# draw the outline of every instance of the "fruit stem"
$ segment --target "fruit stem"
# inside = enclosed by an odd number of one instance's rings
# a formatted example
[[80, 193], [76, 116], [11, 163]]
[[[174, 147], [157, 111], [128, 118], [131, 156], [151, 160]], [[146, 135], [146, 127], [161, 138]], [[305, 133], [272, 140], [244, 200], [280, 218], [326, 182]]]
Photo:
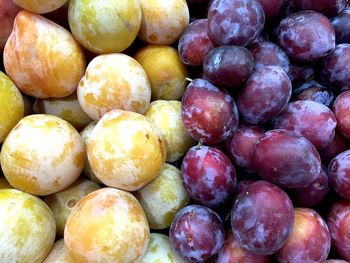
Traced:
[[197, 145], [196, 150], [199, 150], [200, 148], [203, 144], [203, 139], [200, 139]]
[[192, 82], [194, 80], [188, 77], [187, 77], [184, 79], [190, 82]]

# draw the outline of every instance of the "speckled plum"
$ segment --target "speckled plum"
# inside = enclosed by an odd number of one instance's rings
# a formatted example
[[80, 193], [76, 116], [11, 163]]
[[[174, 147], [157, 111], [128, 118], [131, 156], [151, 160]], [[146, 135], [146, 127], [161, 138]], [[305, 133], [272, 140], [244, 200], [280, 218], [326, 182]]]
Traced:
[[315, 147], [305, 138], [295, 133], [281, 129], [267, 131], [264, 136], [258, 139], [251, 151], [251, 159], [254, 165], [255, 170], [260, 176], [266, 180], [277, 184], [286, 188], [300, 188], [313, 182], [317, 177], [321, 169], [321, 163], [319, 155]]
[[236, 187], [236, 173], [234, 167], [226, 155], [216, 148], [204, 146], [193, 146], [187, 153], [183, 160], [181, 169], [184, 185], [187, 191], [193, 199], [203, 205], [214, 208], [220, 207], [228, 201], [232, 197]]
[[333, 51], [335, 47], [335, 34], [334, 29], [331, 23], [326, 17], [319, 13], [307, 10], [309, 11], [301, 11], [290, 15], [282, 20], [280, 23], [277, 34], [279, 43], [287, 54], [294, 59], [301, 61], [311, 61], [325, 57]]
[[169, 230], [169, 234], [172, 245], [179, 254], [191, 262], [202, 262], [219, 252], [224, 242], [225, 235], [222, 221], [218, 214], [216, 214], [212, 209], [197, 205], [190, 205], [178, 212]]
[[227, 92], [216, 87], [209, 82], [203, 79], [194, 79], [188, 86], [183, 96], [181, 110], [182, 120], [189, 135], [196, 140], [203, 140], [204, 143], [212, 145], [229, 138], [238, 126], [238, 111], [235, 103], [231, 95]]
[[283, 246], [291, 232], [293, 227], [294, 215], [293, 206], [287, 194], [277, 186], [265, 181], [259, 181], [247, 186], [244, 190], [237, 198], [231, 212], [231, 224], [234, 237], [242, 247], [252, 253], [260, 255], [269, 255], [274, 253]]
[[237, 103], [240, 115], [245, 122], [255, 124], [263, 123], [271, 120], [279, 114], [287, 104], [291, 96], [292, 85], [288, 76], [282, 68], [274, 66], [267, 66], [256, 70], [251, 76], [239, 94]]
[[337, 123], [335, 116], [330, 109], [323, 104], [308, 100], [290, 102], [285, 108], [272, 122], [273, 127], [276, 129], [285, 129], [294, 132], [303, 136], [307, 139], [318, 149], [326, 146], [333, 140]]
[[209, 35], [220, 45], [234, 45], [245, 46], [249, 44], [259, 36], [263, 29], [265, 20], [265, 16], [264, 11], [260, 3], [256, 0], [214, 0], [211, 5], [208, 12]]

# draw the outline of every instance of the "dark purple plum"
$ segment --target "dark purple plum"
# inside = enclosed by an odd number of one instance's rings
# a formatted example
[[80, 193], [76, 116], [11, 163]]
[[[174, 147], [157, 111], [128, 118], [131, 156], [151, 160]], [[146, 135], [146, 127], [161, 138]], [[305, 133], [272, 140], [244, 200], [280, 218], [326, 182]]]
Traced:
[[288, 16], [281, 21], [278, 30], [278, 41], [280, 45], [289, 56], [296, 60], [303, 61], [311, 61], [322, 58], [333, 52], [335, 45], [335, 36], [334, 29], [328, 18], [319, 13], [312, 11], [301, 11]]
[[231, 230], [226, 235], [225, 243], [224, 244], [219, 253], [217, 257], [216, 263], [269, 263], [270, 261], [270, 257], [268, 256], [260, 255], [256, 255], [249, 252], [241, 247], [238, 242], [234, 237]]
[[291, 96], [292, 85], [288, 76], [282, 68], [274, 66], [266, 66], [256, 70], [245, 84], [238, 97], [237, 104], [242, 120], [251, 124], [260, 124], [271, 120], [279, 114], [287, 104]]
[[229, 138], [238, 126], [238, 119], [239, 117], [236, 105], [231, 95], [227, 92], [216, 87], [206, 80], [202, 79], [194, 79], [188, 86], [182, 98], [182, 104], [181, 111], [183, 123], [189, 135], [198, 141], [202, 140], [204, 143], [212, 145]]
[[329, 180], [327, 172], [327, 169], [323, 166], [322, 165], [321, 171], [315, 180], [310, 184], [304, 187], [299, 188], [291, 190], [292, 199], [294, 204], [299, 207], [310, 207], [318, 204], [322, 201], [323, 201], [329, 190]]
[[346, 199], [350, 199], [350, 150], [346, 150], [335, 157], [332, 160], [329, 164], [328, 169], [328, 171], [330, 182], [334, 190], [341, 196]]
[[328, 145], [333, 139], [335, 135], [335, 130], [337, 123], [336, 119], [332, 111], [324, 105], [310, 100], [299, 100], [301, 101], [290, 102], [285, 108], [272, 122], [273, 128], [278, 129], [285, 129], [299, 134], [307, 138], [318, 150]]
[[193, 146], [187, 153], [182, 162], [181, 172], [182, 172], [183, 181], [185, 188], [193, 200], [201, 204], [213, 208], [217, 208], [223, 205], [230, 200], [234, 193], [236, 186], [236, 173], [234, 167], [226, 155], [219, 150], [212, 147], [202, 146]]
[[338, 96], [334, 102], [333, 107], [333, 111], [335, 116], [337, 120], [337, 128], [342, 135], [349, 140], [350, 140], [350, 91], [345, 91], [347, 92], [344, 92], [339, 95]]
[[265, 19], [264, 11], [260, 3], [256, 0], [214, 0], [209, 9], [208, 15], [209, 35], [220, 45], [229, 45], [246, 46], [255, 40], [263, 30]]
[[312, 80], [304, 83], [293, 90], [292, 95], [294, 98], [294, 100], [311, 100], [322, 104], [328, 107], [331, 107], [334, 101], [335, 97], [334, 93], [314, 80]]
[[287, 241], [279, 251], [275, 255], [279, 263], [289, 263], [293, 262], [302, 263], [323, 263], [328, 256], [331, 245], [331, 240], [329, 231], [327, 225], [319, 214], [313, 210], [308, 208], [296, 208], [294, 212], [295, 216], [293, 230]]
[[253, 165], [251, 161], [250, 154], [251, 149], [256, 142], [258, 138], [264, 135], [264, 129], [258, 126], [249, 125], [241, 123], [238, 128], [233, 134], [231, 138], [226, 141], [226, 148], [230, 154], [233, 161], [238, 165], [244, 168], [249, 172], [253, 171]]
[[208, 80], [215, 85], [220, 88], [228, 88], [240, 85], [248, 79], [253, 71], [254, 67], [254, 59], [252, 55], [249, 50], [243, 47], [235, 46], [222, 46], [211, 50], [205, 59], [203, 66], [204, 78]]
[[254, 254], [261, 255], [269, 255], [274, 253], [283, 246], [291, 232], [293, 227], [294, 215], [293, 206], [287, 194], [277, 186], [265, 181], [258, 181], [245, 187], [244, 191], [238, 195], [231, 212], [231, 224], [234, 237], [243, 248]]
[[197, 205], [191, 205], [184, 208], [177, 213], [170, 227], [169, 235], [173, 248], [182, 256], [191, 262], [203, 262], [219, 252], [224, 243], [225, 235], [223, 223], [219, 215], [210, 209], [209, 208]]
[[288, 74], [293, 84], [296, 85], [304, 82], [312, 78], [314, 74], [314, 70], [312, 67], [302, 66], [291, 64], [293, 65], [290, 65], [289, 73]]
[[186, 29], [182, 35], [179, 40], [178, 47], [179, 54], [183, 63], [189, 66], [201, 66], [206, 56], [216, 45], [210, 38], [208, 32], [208, 26], [207, 19], [200, 19], [191, 23]]
[[346, 200], [340, 200], [332, 205], [331, 207], [326, 221], [329, 228], [330, 233], [332, 242], [332, 246], [342, 259], [350, 261], [350, 201]]
[[331, 19], [331, 22], [334, 28], [336, 37], [336, 42], [337, 44], [346, 43], [350, 43], [350, 8], [348, 7], [344, 9], [343, 10], [343, 11], [336, 16]]
[[285, 188], [300, 188], [313, 182], [319, 174], [321, 170], [321, 163], [319, 155], [315, 147], [305, 138], [295, 133], [281, 129], [279, 130], [273, 130], [266, 132], [264, 136], [259, 139], [252, 149], [251, 154], [251, 159], [254, 165], [255, 171], [264, 179]]
[[289, 0], [258, 0], [262, 6], [265, 14], [266, 20], [270, 20], [280, 15], [285, 7], [288, 1]]
[[332, 141], [325, 147], [319, 150], [320, 155], [323, 162], [327, 164], [336, 156], [341, 153], [350, 148], [350, 145], [346, 139], [336, 130], [335, 135]]
[[278, 66], [282, 68], [287, 73], [289, 72], [290, 62], [288, 57], [284, 51], [277, 45], [274, 43], [267, 41], [259, 41], [261, 42], [256, 42], [250, 46], [250, 50], [254, 58], [255, 62], [255, 69], [259, 69], [264, 67], [265, 66]]
[[335, 51], [324, 59], [323, 64], [323, 68], [321, 74], [322, 80], [327, 84], [333, 88], [335, 88], [341, 91], [345, 91], [350, 89], [350, 70], [349, 66], [350, 62], [350, 44], [340, 44], [336, 46]]
[[323, 14], [329, 17], [334, 17], [344, 9], [347, 3], [347, 0], [293, 0], [296, 7], [300, 10], [312, 10]]

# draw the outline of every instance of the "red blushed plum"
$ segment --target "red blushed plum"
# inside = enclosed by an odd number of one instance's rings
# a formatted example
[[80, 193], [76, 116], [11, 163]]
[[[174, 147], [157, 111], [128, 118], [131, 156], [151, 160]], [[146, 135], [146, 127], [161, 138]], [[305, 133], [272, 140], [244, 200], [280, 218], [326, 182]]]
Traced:
[[336, 99], [333, 105], [333, 111], [335, 116], [337, 120], [337, 124], [338, 124], [337, 128], [341, 134], [349, 140], [350, 140], [350, 91], [346, 91], [346, 92], [341, 93]]
[[321, 202], [325, 197], [329, 190], [329, 179], [327, 173], [327, 169], [323, 166], [322, 165], [321, 171], [315, 180], [310, 184], [304, 187], [296, 189], [293, 189], [291, 192], [292, 198], [294, 205], [302, 207], [310, 207], [315, 205]]
[[328, 145], [333, 139], [335, 135], [335, 130], [337, 123], [335, 116], [331, 110], [323, 104], [308, 100], [302, 100], [289, 103], [285, 108], [272, 122], [272, 126], [276, 129], [284, 129], [292, 131], [305, 137], [318, 149], [320, 149]]
[[281, 46], [288, 55], [293, 58], [300, 61], [311, 61], [325, 57], [333, 51], [335, 47], [335, 33], [332, 25], [328, 18], [319, 13], [311, 11], [300, 11], [289, 16], [281, 20], [278, 30], [278, 41]]
[[260, 124], [271, 120], [279, 114], [287, 104], [291, 96], [292, 85], [288, 76], [281, 67], [271, 66], [266, 66], [255, 71], [251, 76], [239, 94], [237, 103], [240, 115], [245, 122], [252, 124]]
[[329, 212], [327, 219], [327, 224], [329, 228], [330, 233], [332, 242], [332, 246], [342, 259], [350, 261], [350, 201], [346, 200], [340, 200], [332, 205]]
[[335, 135], [332, 141], [325, 147], [319, 150], [320, 155], [323, 162], [328, 164], [334, 157], [350, 148], [350, 146], [347, 140], [336, 130]]
[[328, 171], [330, 182], [334, 190], [341, 196], [346, 199], [350, 199], [350, 150], [348, 150], [343, 152], [338, 155], [329, 163], [328, 167]]
[[322, 104], [328, 107], [331, 107], [334, 101], [335, 97], [334, 93], [315, 81], [311, 80], [304, 83], [295, 89], [294, 89], [292, 93], [292, 97], [294, 97], [294, 100], [311, 100]]
[[274, 253], [283, 246], [291, 232], [293, 227], [294, 215], [293, 206], [287, 194], [278, 187], [265, 181], [258, 181], [245, 187], [244, 191], [238, 195], [231, 212], [231, 224], [234, 237], [243, 248], [254, 254], [261, 255], [269, 255]]
[[253, 171], [253, 165], [251, 161], [250, 153], [251, 149], [256, 142], [258, 138], [262, 137], [264, 134], [264, 129], [258, 126], [249, 125], [241, 123], [238, 128], [233, 134], [231, 138], [226, 141], [226, 148], [230, 154], [233, 161], [238, 165], [244, 168], [249, 171]]
[[311, 10], [322, 13], [323, 14], [329, 17], [334, 17], [344, 9], [348, 1], [346, 0], [293, 0], [296, 7], [300, 10]]
[[267, 41], [262, 41], [252, 44], [249, 48], [254, 58], [255, 62], [255, 69], [259, 69], [265, 66], [278, 66], [282, 68], [287, 73], [289, 72], [289, 68], [290, 64], [289, 59], [285, 52], [277, 45], [271, 42]]
[[319, 155], [315, 147], [305, 138], [295, 133], [281, 129], [279, 130], [273, 130], [266, 132], [264, 136], [260, 138], [251, 150], [251, 159], [256, 172], [264, 179], [285, 188], [299, 188], [312, 183], [318, 176], [321, 170], [321, 163]]
[[240, 85], [248, 79], [253, 71], [254, 67], [254, 59], [252, 55], [249, 50], [243, 47], [235, 46], [223, 46], [214, 49], [208, 54], [204, 61], [203, 67], [204, 77], [212, 83], [217, 86], [221, 88], [228, 88]]
[[216, 45], [210, 38], [208, 32], [208, 26], [207, 19], [200, 19], [191, 23], [186, 29], [183, 33], [179, 40], [178, 47], [179, 54], [183, 63], [189, 66], [201, 66], [206, 56]]
[[330, 233], [326, 224], [320, 215], [311, 209], [305, 208], [296, 208], [294, 212], [294, 223], [293, 230], [287, 241], [284, 245], [275, 255], [280, 263], [324, 263], [329, 254], [331, 243]]
[[0, 0], [0, 52], [2, 53], [5, 44], [12, 30], [15, 18], [17, 14], [21, 9], [10, 0]]
[[239, 117], [236, 105], [231, 95], [227, 92], [216, 87], [209, 82], [203, 79], [194, 79], [188, 86], [182, 98], [182, 104], [181, 111], [183, 123], [189, 135], [196, 140], [212, 145], [229, 138], [238, 126], [238, 119]]
[[265, 19], [264, 11], [260, 3], [256, 0], [214, 0], [209, 9], [208, 14], [209, 35], [220, 45], [229, 45], [246, 46], [255, 40], [263, 30]]
[[271, 19], [276, 17], [276, 16], [280, 15], [286, 5], [288, 1], [286, 0], [258, 0], [262, 6], [267, 20], [271, 20]]
[[229, 231], [226, 235], [226, 239], [223, 246], [220, 251], [217, 258], [216, 263], [269, 263], [270, 261], [270, 257], [268, 256], [260, 255], [256, 255], [249, 252], [241, 247], [238, 242], [234, 237], [231, 231]]
[[331, 19], [331, 22], [334, 28], [336, 37], [336, 42], [337, 44], [346, 43], [350, 43], [350, 8], [348, 7], [344, 9], [343, 10], [343, 11], [336, 16]]
[[290, 65], [290, 67], [288, 75], [290, 78], [290, 79], [294, 85], [301, 83], [302, 83], [313, 77], [314, 73], [314, 69], [312, 67], [300, 66], [294, 65]]
[[187, 153], [183, 160], [181, 168], [184, 186], [192, 199], [201, 204], [213, 208], [220, 207], [230, 200], [234, 193], [236, 186], [236, 174], [235, 169], [228, 158], [219, 150], [212, 147], [202, 146], [193, 146]]
[[179, 254], [191, 262], [203, 262], [219, 252], [224, 242], [225, 234], [222, 221], [218, 214], [208, 208], [197, 205], [191, 205], [184, 208], [177, 213], [170, 227], [169, 235], [172, 245]]
[[336, 46], [335, 51], [324, 59], [323, 64], [323, 68], [321, 72], [321, 77], [323, 81], [334, 88], [336, 88], [341, 91], [345, 91], [350, 89], [350, 70], [349, 66], [350, 62], [350, 44], [340, 44]]

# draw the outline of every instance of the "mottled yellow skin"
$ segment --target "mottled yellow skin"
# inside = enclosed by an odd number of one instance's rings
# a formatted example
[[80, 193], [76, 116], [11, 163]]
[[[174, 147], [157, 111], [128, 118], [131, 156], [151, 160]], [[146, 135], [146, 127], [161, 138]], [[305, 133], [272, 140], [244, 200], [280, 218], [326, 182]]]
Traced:
[[142, 19], [141, 28], [138, 35], [141, 39], [150, 44], [169, 45], [177, 41], [189, 23], [189, 11], [186, 0], [141, 0]]
[[[13, 189], [13, 188], [8, 182], [5, 177], [1, 177], [0, 178], [0, 189]], [[1, 172], [0, 171], [0, 176], [1, 176]]]
[[0, 99], [1, 103], [0, 110], [0, 143], [3, 142], [10, 131], [20, 120], [24, 115], [24, 103], [23, 98], [19, 90], [9, 78], [4, 73], [0, 71]]
[[162, 46], [150, 45], [143, 48], [136, 53], [134, 57], [145, 70], [149, 78], [152, 90], [152, 100], [180, 100], [183, 94], [187, 84], [186, 78], [188, 73], [178, 54], [177, 50], [169, 46]]
[[170, 240], [169, 237], [163, 234], [153, 233], [151, 233], [150, 237], [150, 241], [148, 246], [147, 251], [141, 262], [142, 263], [186, 263], [186, 262], [171, 246]]
[[84, 178], [80, 178], [67, 188], [64, 190], [54, 194], [45, 197], [44, 199], [45, 203], [49, 206], [53, 213], [56, 221], [56, 232], [58, 236], [63, 236], [65, 226], [69, 215], [72, 210], [78, 201], [80, 201], [83, 197], [92, 192], [101, 188], [99, 184]]
[[87, 262], [100, 263], [116, 262], [131, 263], [139, 262], [146, 251], [149, 240], [149, 228], [145, 214], [141, 206], [133, 195], [127, 192], [121, 190], [110, 188], [104, 188], [91, 193], [83, 198], [76, 206], [73, 210], [68, 219], [64, 235], [65, 243], [72, 258], [75, 263], [83, 263]]
[[46, 195], [61, 191], [74, 182], [79, 176], [84, 166], [85, 150], [84, 143], [79, 133], [67, 122], [55, 116], [49, 115], [38, 114], [24, 117], [14, 128], [9, 134], [3, 144], [0, 157], [2, 169], [5, 176], [9, 183], [16, 188], [35, 195]]
[[136, 37], [139, 31], [141, 23], [141, 11], [140, 0], [111, 0], [107, 1], [103, 0], [71, 0], [69, 5], [68, 18], [71, 31], [79, 43], [92, 52], [100, 54], [121, 52], [130, 46]]
[[58, 98], [38, 99], [35, 101], [34, 108], [34, 113], [39, 113], [53, 115], [61, 118], [67, 121], [75, 127], [79, 131], [92, 121], [92, 120], [82, 109], [77, 98], [76, 91], [73, 94], [67, 97], [62, 98]]
[[[98, 179], [92, 170], [88, 160], [88, 158], [86, 154], [84, 169], [83, 167], [83, 172], [88, 178], [97, 183], [101, 184], [100, 180]], [[88, 140], [90, 136], [92, 131], [96, 125], [98, 123], [95, 121], [93, 122], [92, 122], [83, 129], [80, 134], [86, 146]]]
[[88, 159], [92, 169], [98, 179], [106, 185], [129, 191], [135, 191], [141, 188], [157, 177], [160, 173], [165, 162], [166, 154], [166, 148], [164, 139], [159, 129], [149, 119], [142, 115], [137, 113], [119, 110], [114, 110], [105, 114], [93, 130], [87, 143], [87, 147]]
[[151, 103], [151, 105], [147, 111], [145, 116], [152, 120], [161, 130], [167, 145], [167, 155], [166, 162], [174, 162], [180, 159], [189, 149], [191, 147], [195, 145], [195, 141], [187, 134], [181, 118], [181, 102], [177, 101], [169, 101], [159, 100]]
[[42, 200], [29, 194], [13, 189], [7, 189], [5, 190], [0, 190], [0, 261], [6, 263], [14, 262], [19, 263], [41, 263], [49, 253], [54, 242], [56, 230], [55, 220], [51, 211]]
[[39, 14], [43, 14], [51, 12], [59, 8], [65, 4], [68, 0], [12, 0], [16, 5], [31, 12]]
[[98, 120], [107, 112], [114, 109], [118, 109], [132, 111], [144, 114], [149, 106], [151, 98], [151, 87], [146, 73], [139, 63], [134, 59], [124, 54], [110, 54], [98, 56], [91, 61], [88, 66], [85, 74], [79, 83], [77, 91], [79, 102], [84, 111], [94, 120]]
[[49, 254], [46, 258], [43, 263], [74, 263], [74, 262], [70, 256], [66, 247], [63, 239], [59, 239], [61, 240], [56, 241], [53, 246]]
[[169, 164], [165, 164], [160, 176], [144, 187], [136, 192], [136, 196], [143, 208], [147, 216], [151, 229], [163, 229], [170, 226], [176, 213], [190, 202], [190, 198], [183, 186], [183, 184], [180, 170], [174, 166]]
[[65, 97], [71, 94], [76, 90], [77, 86], [85, 71], [85, 59], [83, 51], [70, 33], [66, 29], [43, 17], [24, 10], [17, 14], [14, 24], [13, 30], [4, 48], [4, 63], [5, 69], [8, 75], [22, 92], [26, 94], [37, 98], [60, 97]]

